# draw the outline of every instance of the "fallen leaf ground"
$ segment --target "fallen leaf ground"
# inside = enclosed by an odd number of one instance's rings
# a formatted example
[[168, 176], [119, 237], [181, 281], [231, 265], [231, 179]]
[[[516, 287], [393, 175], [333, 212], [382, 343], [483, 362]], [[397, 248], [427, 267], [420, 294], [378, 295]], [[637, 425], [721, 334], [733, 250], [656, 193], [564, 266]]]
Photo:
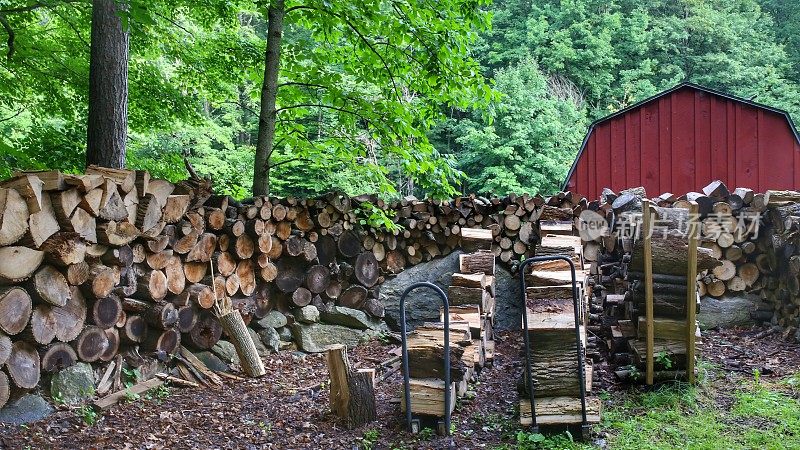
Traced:
[[[427, 430], [417, 435], [407, 434], [397, 401], [403, 379], [397, 372], [377, 385], [378, 421], [358, 429], [348, 430], [337, 425], [328, 408], [327, 370], [324, 356], [282, 352], [267, 359], [268, 375], [260, 380], [228, 381], [219, 389], [171, 387], [108, 410], [91, 426], [84, 422], [85, 409], [64, 407], [48, 419], [22, 427], [0, 426], [0, 448], [119, 448], [150, 449], [173, 448], [267, 449], [440, 448], [682, 448], [687, 446], [699, 448], [756, 448], [800, 444], [800, 346], [784, 342], [775, 336], [753, 339], [758, 330], [737, 330], [705, 333], [700, 385], [696, 388], [679, 383], [666, 384], [646, 392], [642, 388], [615, 385], [611, 377], [603, 376], [604, 422], [595, 428], [591, 443], [575, 444], [562, 430], [546, 437], [525, 432], [516, 425], [516, 381], [522, 370], [518, 334], [498, 336], [494, 366], [483, 371], [473, 387], [474, 399], [461, 401], [453, 418], [453, 437], [444, 439]], [[351, 360], [361, 367], [372, 367], [391, 357], [389, 352], [396, 346], [374, 341], [350, 351]]]

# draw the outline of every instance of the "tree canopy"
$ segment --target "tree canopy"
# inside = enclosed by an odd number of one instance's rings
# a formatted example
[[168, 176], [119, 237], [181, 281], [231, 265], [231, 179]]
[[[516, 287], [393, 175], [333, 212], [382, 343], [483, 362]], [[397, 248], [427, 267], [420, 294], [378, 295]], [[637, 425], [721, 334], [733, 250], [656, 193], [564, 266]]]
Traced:
[[[553, 192], [562, 182], [590, 122], [683, 81], [688, 80], [800, 114], [800, 57], [796, 34], [800, 5], [774, 0], [514, 0], [361, 0], [356, 2], [293, 0], [281, 2], [285, 11], [274, 107], [275, 129], [269, 156], [270, 193], [278, 195], [315, 195], [335, 188], [354, 193], [373, 192], [388, 197], [403, 195], [450, 195], [456, 192]], [[264, 80], [269, 8], [276, 2], [232, 0], [131, 1], [125, 2], [121, 18], [129, 33], [127, 165], [173, 180], [186, 177], [183, 161], [186, 157], [199, 173], [212, 176], [218, 190], [240, 198], [251, 195]], [[0, 178], [16, 170], [44, 168], [78, 171], [85, 165], [88, 104], [92, 2], [88, 0], [11, 0], [0, 3]]]

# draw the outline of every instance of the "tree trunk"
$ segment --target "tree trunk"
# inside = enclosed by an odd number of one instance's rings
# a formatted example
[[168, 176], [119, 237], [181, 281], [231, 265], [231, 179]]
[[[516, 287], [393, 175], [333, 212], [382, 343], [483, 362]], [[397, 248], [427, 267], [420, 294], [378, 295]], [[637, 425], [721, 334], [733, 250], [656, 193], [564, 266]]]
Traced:
[[346, 347], [339, 346], [328, 351], [327, 356], [327, 361], [330, 377], [330, 406], [333, 413], [344, 422], [347, 427], [351, 429], [376, 420], [376, 406], [374, 386], [375, 369], [354, 370], [351, 366], [347, 356]]
[[268, 11], [268, 24], [264, 79], [261, 92], [261, 107], [259, 119], [259, 126], [254, 168], [253, 195], [269, 195], [270, 187], [270, 172], [269, 161], [274, 142], [277, 115], [276, 106], [280, 57], [280, 52], [285, 8], [283, 0], [277, 0], [270, 3]]
[[123, 28], [116, 1], [112, 0], [93, 0], [92, 19], [87, 146], [87, 165], [94, 164], [107, 167], [123, 168], [125, 163], [127, 124], [128, 80], [128, 49], [129, 39], [128, 34]]

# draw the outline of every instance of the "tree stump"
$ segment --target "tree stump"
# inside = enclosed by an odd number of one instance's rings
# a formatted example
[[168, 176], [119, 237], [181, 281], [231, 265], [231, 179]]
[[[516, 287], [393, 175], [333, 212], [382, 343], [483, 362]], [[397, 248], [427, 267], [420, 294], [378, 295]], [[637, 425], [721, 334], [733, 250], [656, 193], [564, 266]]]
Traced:
[[348, 359], [345, 346], [338, 346], [327, 351], [327, 362], [330, 375], [330, 404], [332, 412], [349, 428], [355, 428], [359, 426], [376, 420], [376, 404], [374, 386], [374, 369], [353, 370]]

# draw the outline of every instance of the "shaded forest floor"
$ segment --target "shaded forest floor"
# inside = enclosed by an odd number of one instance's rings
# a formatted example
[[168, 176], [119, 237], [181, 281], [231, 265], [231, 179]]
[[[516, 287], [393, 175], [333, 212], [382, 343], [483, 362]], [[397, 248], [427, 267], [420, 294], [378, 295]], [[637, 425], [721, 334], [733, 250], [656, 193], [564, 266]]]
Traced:
[[[559, 448], [800, 448], [800, 346], [783, 342], [775, 336], [753, 339], [758, 330], [706, 332], [698, 387], [690, 387], [682, 383], [666, 383], [650, 390], [613, 384], [612, 376], [603, 377], [604, 418], [588, 443], [574, 443], [569, 433], [559, 429], [546, 436], [527, 433], [516, 424], [516, 381], [522, 370], [518, 335], [499, 336], [494, 367], [483, 370], [473, 388], [475, 400], [462, 400], [453, 417], [453, 438], [440, 438], [429, 430], [417, 435], [406, 434], [397, 401], [402, 381], [398, 372], [378, 384], [378, 421], [353, 431], [337, 426], [328, 409], [327, 369], [324, 356], [284, 352], [271, 356], [267, 362], [268, 375], [260, 380], [226, 381], [222, 389], [178, 388], [161, 389], [105, 412], [92, 426], [85, 423], [86, 408], [64, 407], [43, 421], [23, 426], [0, 426], [0, 448], [341, 448], [345, 449], [478, 448], [510, 449]], [[351, 360], [368, 368], [388, 359], [394, 346], [375, 341], [352, 350]]]

